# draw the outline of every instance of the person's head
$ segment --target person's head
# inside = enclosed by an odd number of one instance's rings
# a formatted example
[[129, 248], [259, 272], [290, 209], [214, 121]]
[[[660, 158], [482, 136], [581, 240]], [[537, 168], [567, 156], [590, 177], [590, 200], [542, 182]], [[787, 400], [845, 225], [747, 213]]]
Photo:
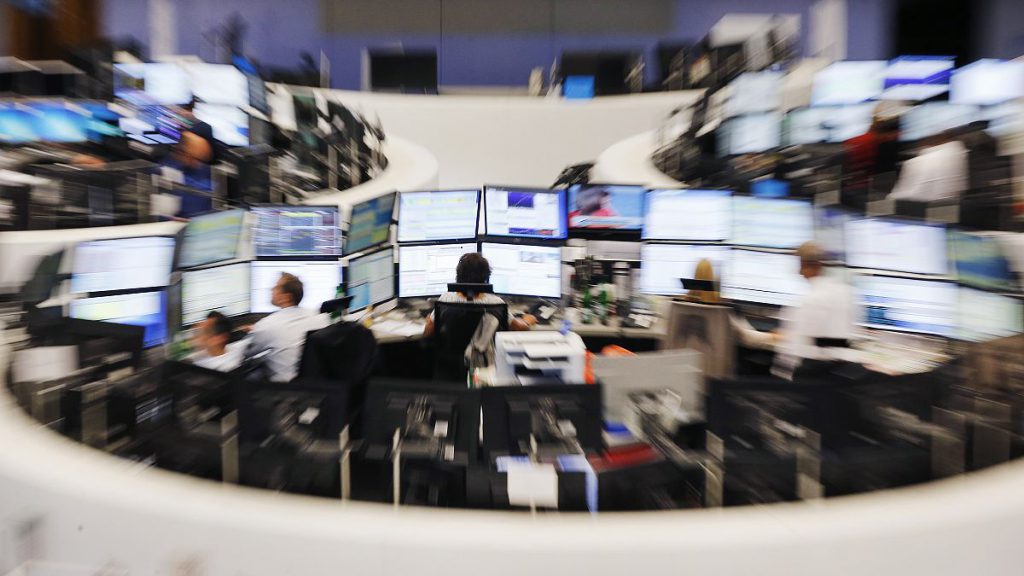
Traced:
[[579, 212], [585, 215], [593, 213], [602, 208], [610, 197], [609, 192], [603, 188], [588, 188], [580, 190], [576, 197], [576, 207]]
[[219, 312], [213, 311], [199, 324], [197, 332], [197, 344], [206, 352], [211, 355], [218, 355], [222, 354], [230, 340], [232, 329], [231, 324], [227, 317]]
[[456, 282], [461, 283], [485, 284], [490, 281], [491, 269], [489, 263], [483, 255], [479, 253], [474, 252], [464, 254], [460, 259], [456, 271]]
[[272, 289], [271, 302], [274, 306], [281, 308], [296, 306], [302, 301], [304, 293], [303, 284], [299, 278], [289, 273], [282, 273], [277, 282]]
[[796, 253], [800, 262], [800, 275], [807, 279], [810, 279], [821, 275], [823, 271], [824, 267], [825, 254], [821, 247], [812, 241], [809, 241], [802, 244], [797, 248]]
[[182, 132], [180, 141], [174, 146], [174, 154], [177, 160], [189, 168], [195, 168], [204, 164], [208, 164], [212, 161], [214, 152], [212, 144], [208, 140], [193, 132], [189, 131]]
[[[715, 282], [715, 276], [712, 263], [707, 258], [702, 258], [697, 264], [694, 272], [693, 279], [695, 280]], [[708, 291], [700, 290], [690, 290], [687, 294], [690, 300], [705, 303], [716, 303], [720, 301], [719, 291], [715, 290]]]

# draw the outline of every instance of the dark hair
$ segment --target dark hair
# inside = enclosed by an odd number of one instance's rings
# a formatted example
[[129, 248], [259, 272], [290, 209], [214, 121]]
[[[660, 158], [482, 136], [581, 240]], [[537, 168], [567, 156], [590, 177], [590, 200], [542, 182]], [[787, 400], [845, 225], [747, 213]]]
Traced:
[[230, 320], [223, 314], [217, 311], [213, 311], [208, 314], [207, 319], [213, 320], [209, 329], [212, 335], [216, 336], [223, 335], [231, 336], [232, 330], [232, 326]]
[[480, 253], [475, 252], [464, 254], [459, 261], [456, 272], [456, 281], [459, 283], [466, 283], [485, 284], [489, 282], [491, 273], [491, 269], [487, 260]]
[[281, 278], [285, 280], [281, 285], [281, 290], [292, 298], [292, 304], [297, 305], [302, 301], [304, 294], [303, 282], [297, 277], [288, 273], [282, 273]]

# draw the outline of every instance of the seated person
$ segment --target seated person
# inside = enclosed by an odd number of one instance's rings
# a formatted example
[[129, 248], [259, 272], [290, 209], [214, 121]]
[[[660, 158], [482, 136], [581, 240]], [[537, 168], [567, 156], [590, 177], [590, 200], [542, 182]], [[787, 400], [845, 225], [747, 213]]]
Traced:
[[288, 382], [294, 379], [298, 370], [298, 364], [308, 332], [318, 330], [328, 326], [329, 322], [327, 316], [299, 307], [304, 294], [302, 280], [291, 274], [283, 273], [272, 289], [270, 302], [279, 309], [259, 321], [249, 328], [252, 342], [248, 351], [255, 353], [270, 351], [267, 361], [271, 380], [277, 382]]
[[[776, 332], [761, 332], [753, 328], [748, 320], [740, 314], [732, 313], [730, 317], [730, 323], [737, 338], [742, 345], [749, 348], [771, 349], [780, 338]], [[722, 304], [723, 301], [718, 290], [709, 291], [691, 290], [682, 298], [686, 301], [705, 304]], [[704, 258], [697, 263], [693, 280], [714, 281], [715, 277], [712, 264], [708, 259]]]
[[209, 369], [227, 372], [237, 368], [244, 359], [245, 342], [230, 343], [232, 328], [229, 319], [219, 312], [213, 311], [197, 326], [192, 342], [196, 350], [188, 359], [198, 366]]
[[[490, 280], [491, 271], [489, 263], [481, 253], [467, 253], [461, 257], [456, 270], [456, 283], [488, 284]], [[505, 303], [500, 297], [490, 293], [478, 294], [471, 298], [461, 293], [455, 292], [446, 292], [440, 296], [440, 302], [463, 303], [474, 303], [484, 305]], [[526, 331], [536, 324], [536, 319], [531, 315], [527, 314], [519, 318], [509, 317], [509, 328], [513, 330]], [[434, 330], [433, 313], [428, 318], [424, 330], [424, 335], [429, 336], [433, 334]]]

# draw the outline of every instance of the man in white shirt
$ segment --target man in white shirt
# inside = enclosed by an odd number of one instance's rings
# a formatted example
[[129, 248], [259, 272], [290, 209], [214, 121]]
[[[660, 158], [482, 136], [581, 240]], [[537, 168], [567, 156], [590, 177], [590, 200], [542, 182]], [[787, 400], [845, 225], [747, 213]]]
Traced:
[[962, 142], [943, 136], [920, 151], [917, 156], [904, 163], [895, 186], [887, 198], [895, 200], [911, 200], [923, 202], [929, 202], [948, 199], [957, 200], [968, 187], [968, 151]]
[[221, 313], [215, 311], [210, 313], [198, 326], [192, 343], [198, 350], [188, 358], [195, 364], [204, 368], [226, 372], [233, 370], [240, 365], [244, 357], [245, 342], [230, 343], [232, 328], [229, 320]]
[[[797, 304], [783, 310], [780, 328], [781, 338], [773, 371], [776, 375], [789, 379], [805, 360], [844, 360], [850, 357], [849, 342], [856, 334], [859, 315], [854, 293], [850, 286], [841, 280], [824, 275], [824, 251], [813, 242], [806, 242], [797, 249], [796, 253], [800, 260], [800, 274], [808, 281], [809, 289]], [[819, 345], [819, 339], [829, 339], [824, 345]]]
[[258, 353], [267, 350], [271, 351], [266, 362], [271, 374], [271, 380], [278, 382], [288, 382], [295, 378], [307, 333], [327, 327], [329, 322], [326, 316], [298, 306], [304, 295], [302, 280], [291, 274], [283, 273], [272, 289], [271, 302], [280, 309], [254, 324], [251, 329], [252, 344], [250, 350]]

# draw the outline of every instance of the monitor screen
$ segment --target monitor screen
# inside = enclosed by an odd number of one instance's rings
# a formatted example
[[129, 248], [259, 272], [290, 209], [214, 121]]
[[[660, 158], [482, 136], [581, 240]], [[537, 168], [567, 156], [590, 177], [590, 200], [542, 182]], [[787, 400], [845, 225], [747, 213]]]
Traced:
[[877, 98], [883, 92], [885, 76], [888, 64], [884, 59], [876, 61], [843, 61], [833, 63], [815, 74], [813, 82], [811, 102], [813, 106], [856, 104]]
[[82, 293], [142, 289], [167, 286], [172, 269], [175, 244], [174, 238], [162, 237], [143, 237], [88, 241], [77, 244], [73, 254], [71, 292]]
[[27, 107], [19, 104], [11, 104], [0, 103], [0, 143], [9, 144], [17, 144], [37, 141], [39, 137], [36, 132], [33, 116], [29, 113]]
[[137, 105], [185, 105], [193, 99], [187, 75], [180, 65], [169, 63], [129, 63], [127, 64], [114, 64], [114, 94], [118, 98]]
[[456, 281], [456, 267], [463, 254], [477, 251], [477, 243], [454, 244], [419, 246], [399, 246], [399, 297], [404, 298], [437, 296], [447, 291], [447, 284]]
[[198, 103], [194, 107], [193, 112], [196, 118], [210, 125], [215, 139], [228, 146], [246, 146], [250, 145], [249, 124], [249, 117], [244, 111], [233, 105], [218, 105]]
[[830, 206], [815, 209], [815, 217], [814, 240], [824, 251], [828, 260], [841, 262], [845, 262], [846, 252], [845, 226], [847, 222], [855, 218], [854, 213], [842, 208], [834, 206]]
[[957, 316], [957, 337], [962, 340], [977, 342], [1010, 336], [1024, 332], [1024, 300], [961, 287], [958, 291]]
[[911, 332], [951, 337], [956, 329], [957, 288], [953, 283], [939, 281], [871, 276], [862, 276], [854, 279], [854, 286], [865, 314], [863, 325], [870, 328]]
[[971, 234], [951, 229], [947, 235], [948, 243], [947, 251], [956, 279], [960, 284], [985, 289], [1008, 291], [1016, 291], [1018, 287], [1015, 275], [997, 237], [980, 234]]
[[250, 313], [250, 264], [244, 262], [229, 265], [183, 272], [181, 290], [182, 325], [188, 326], [202, 321], [212, 311], [217, 311], [229, 317]]
[[250, 209], [255, 218], [253, 235], [256, 257], [276, 257], [299, 256], [303, 257], [336, 256], [341, 253], [342, 236], [339, 221], [339, 210], [337, 206], [255, 206]]
[[388, 248], [383, 250], [356, 258], [349, 261], [347, 275], [347, 294], [353, 298], [349, 310], [358, 310], [393, 299], [395, 294], [394, 249]]
[[732, 245], [787, 249], [793, 249], [812, 239], [814, 230], [813, 207], [810, 201], [801, 200], [747, 197], [736, 196], [732, 198], [733, 214], [733, 222]]
[[802, 108], [791, 111], [785, 118], [783, 141], [785, 145], [799, 145], [823, 143], [840, 143], [866, 133], [872, 124], [875, 107], [874, 103], [866, 103], [841, 106], [829, 106]]
[[244, 209], [239, 209], [207, 214], [190, 219], [185, 228], [179, 259], [179, 267], [186, 268], [232, 259], [236, 257], [246, 213]]
[[337, 298], [338, 288], [343, 279], [342, 268], [337, 261], [252, 261], [251, 266], [251, 312], [256, 313], [269, 313], [278, 309], [271, 303], [271, 292], [283, 273], [288, 273], [297, 277], [303, 284], [303, 297], [298, 306], [318, 312], [323, 302]]
[[918, 105], [906, 111], [900, 118], [900, 139], [904, 141], [913, 141], [933, 136], [950, 129], [966, 125], [979, 118], [979, 108], [970, 105], [954, 104], [947, 102], [927, 102]]
[[70, 143], [85, 142], [88, 138], [89, 117], [71, 110], [61, 103], [48, 102], [50, 103], [32, 103], [27, 106], [29, 115], [32, 119], [35, 133], [39, 140], [57, 143]]
[[607, 230], [640, 231], [643, 225], [645, 188], [641, 186], [627, 185], [613, 185], [587, 184], [570, 187], [568, 192], [569, 228], [575, 230]]
[[390, 228], [394, 215], [395, 193], [390, 193], [354, 205], [351, 210], [350, 223], [344, 249], [346, 255], [360, 252], [387, 243], [390, 236]]
[[724, 107], [725, 117], [771, 112], [779, 108], [781, 103], [780, 96], [780, 91], [783, 73], [771, 71], [745, 73], [736, 78], [729, 86], [729, 95]]
[[567, 237], [565, 190], [547, 190], [495, 187], [485, 187], [485, 227], [487, 235], [539, 239], [563, 239]]
[[717, 136], [719, 140], [717, 143], [719, 155], [726, 156], [762, 153], [778, 148], [781, 144], [781, 131], [782, 117], [780, 113], [770, 113], [747, 115], [735, 117], [723, 123], [719, 129]]
[[167, 312], [165, 291], [155, 291], [120, 295], [89, 298], [73, 300], [70, 305], [71, 318], [140, 326], [145, 327], [144, 346], [148, 348], [163, 344], [167, 341], [168, 331], [166, 318]]
[[878, 98], [885, 100], [920, 101], [935, 97], [948, 91], [955, 58], [948, 56], [902, 56], [890, 61], [885, 71], [883, 92]]
[[950, 92], [950, 102], [958, 104], [979, 105], [993, 105], [1024, 97], [1024, 62], [983, 59], [954, 71], [951, 81]]
[[697, 263], [702, 259], [708, 259], [711, 263], [716, 279], [720, 279], [725, 269], [730, 251], [729, 247], [717, 246], [653, 244], [644, 244], [641, 248], [641, 262], [640, 291], [647, 294], [668, 295], [680, 295], [686, 293], [681, 284], [681, 279], [693, 279]]
[[203, 63], [189, 63], [184, 66], [191, 90], [200, 103], [238, 107], [249, 106], [249, 82], [245, 75], [232, 65]]
[[477, 234], [480, 194], [478, 190], [465, 190], [461, 191], [404, 192], [400, 194], [398, 233], [398, 242], [415, 242], [475, 239]]
[[732, 225], [732, 204], [731, 191], [723, 190], [688, 190], [651, 190], [647, 195], [647, 206], [642, 238], [646, 239], [659, 240], [704, 241], [722, 241], [730, 239]]
[[919, 274], [945, 275], [949, 272], [946, 251], [946, 233], [945, 226], [904, 222], [875, 218], [849, 220], [845, 225], [846, 262], [851, 267]]
[[751, 251], [747, 250], [732, 250], [721, 280], [721, 292], [723, 297], [730, 300], [780, 306], [794, 305], [807, 290], [807, 282], [799, 273], [800, 266], [798, 257], [794, 255]]
[[491, 282], [495, 293], [500, 294], [549, 298], [561, 297], [562, 289], [561, 281], [562, 277], [561, 248], [556, 246], [532, 246], [528, 245], [483, 243], [480, 251], [488, 261], [491, 269]]

